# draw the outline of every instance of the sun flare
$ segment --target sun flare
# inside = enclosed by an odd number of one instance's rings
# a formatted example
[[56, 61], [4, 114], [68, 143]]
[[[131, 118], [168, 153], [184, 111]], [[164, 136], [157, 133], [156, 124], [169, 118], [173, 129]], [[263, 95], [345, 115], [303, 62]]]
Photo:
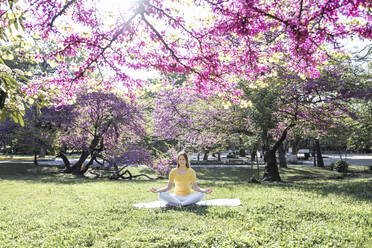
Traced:
[[103, 13], [107, 13], [115, 15], [119, 15], [121, 14], [130, 12], [133, 8], [138, 0], [100, 0], [98, 1], [97, 2], [97, 6]]

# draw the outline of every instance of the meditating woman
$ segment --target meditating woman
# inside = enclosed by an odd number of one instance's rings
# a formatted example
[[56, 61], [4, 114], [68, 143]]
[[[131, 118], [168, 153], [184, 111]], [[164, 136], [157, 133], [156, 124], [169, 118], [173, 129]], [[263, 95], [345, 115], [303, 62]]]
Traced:
[[[177, 160], [177, 168], [172, 169], [169, 175], [169, 179], [168, 186], [160, 189], [151, 188], [151, 192], [155, 193], [159, 193], [159, 199], [166, 202], [168, 206], [184, 206], [196, 203], [200, 201], [204, 198], [204, 193], [210, 194], [213, 190], [209, 188], [203, 189], [198, 186], [196, 182], [196, 175], [194, 170], [190, 167], [190, 163], [187, 155], [184, 151], [178, 154]], [[175, 185], [175, 194], [171, 194], [167, 192], [172, 188], [173, 182]], [[198, 192], [196, 193], [191, 193], [191, 188]]]

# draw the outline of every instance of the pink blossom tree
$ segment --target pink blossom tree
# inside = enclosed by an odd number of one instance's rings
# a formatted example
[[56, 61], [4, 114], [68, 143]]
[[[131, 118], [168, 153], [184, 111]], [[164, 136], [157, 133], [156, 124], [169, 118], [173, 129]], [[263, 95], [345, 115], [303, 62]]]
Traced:
[[[37, 81], [45, 85], [60, 85], [62, 89], [61, 98], [67, 98], [74, 93], [75, 85], [85, 82], [88, 72], [102, 67], [113, 72], [113, 78], [109, 82], [120, 81], [131, 90], [143, 82], [134, 79], [127, 73], [125, 68], [142, 69], [156, 69], [162, 71], [178, 73], [190, 73], [194, 75], [195, 87], [204, 92], [234, 90], [235, 84], [227, 80], [230, 76], [238, 76], [250, 80], [260, 73], [269, 71], [272, 64], [276, 63], [277, 58], [289, 58], [283, 65], [290, 71], [297, 72], [310, 78], [315, 78], [320, 75], [317, 67], [330, 57], [329, 49], [340, 51], [341, 47], [339, 41], [345, 38], [356, 36], [367, 39], [371, 39], [371, 3], [367, 0], [337, 0], [333, 1], [303, 0], [270, 1], [236, 0], [223, 1], [217, 0], [201, 0], [189, 1], [184, 4], [195, 5], [191, 9], [177, 1], [141, 0], [134, 3], [130, 11], [122, 13], [109, 25], [104, 23], [107, 18], [95, 1], [46, 1], [38, 0], [29, 2], [26, 28], [32, 29], [45, 39], [55, 39], [60, 45], [57, 50], [49, 55], [46, 59], [58, 61], [59, 71], [55, 77]], [[87, 59], [81, 62], [75, 70], [70, 71], [69, 65], [63, 61], [63, 57], [74, 56], [81, 50], [87, 55]], [[185, 14], [198, 8], [203, 10], [199, 18], [189, 19]], [[37, 90], [37, 84], [32, 85]]]
[[[305, 130], [315, 129], [318, 134], [324, 133], [334, 124], [334, 120], [345, 114], [349, 114], [346, 105], [349, 100], [355, 98], [371, 98], [371, 93], [363, 87], [356, 87], [353, 83], [355, 79], [350, 79], [347, 74], [342, 71], [342, 67], [330, 66], [325, 68], [320, 79], [303, 79], [299, 76], [281, 69], [276, 77], [267, 77], [263, 85], [259, 88], [249, 88], [253, 84], [248, 81], [241, 81], [240, 86], [244, 93], [240, 98], [233, 97], [230, 103], [230, 107], [224, 108], [223, 104], [227, 99], [212, 95], [206, 96], [186, 88], [175, 88], [164, 90], [159, 94], [154, 114], [155, 122], [155, 132], [161, 137], [171, 139], [177, 139], [191, 144], [209, 146], [219, 142], [219, 137], [226, 142], [227, 138], [232, 134], [245, 135], [249, 137], [258, 136], [263, 150], [266, 163], [264, 180], [281, 181], [275, 155], [281, 145], [292, 128], [296, 127]], [[250, 103], [245, 106], [241, 104], [243, 100]]]
[[273, 112], [276, 122], [272, 129], [267, 131], [272, 137], [272, 145], [266, 143], [265, 153], [266, 165], [265, 169], [264, 180], [275, 181], [280, 181], [280, 177], [277, 168], [275, 154], [281, 144], [285, 139], [290, 129], [296, 126], [301, 128], [305, 132], [315, 132], [319, 138], [323, 134], [330, 128], [336, 124], [335, 120], [340, 118], [344, 115], [354, 115], [347, 108], [348, 102], [352, 99], [370, 99], [372, 95], [370, 90], [366, 89], [364, 84], [357, 86], [354, 84], [355, 78], [349, 78], [348, 73], [343, 71], [344, 67], [333, 65], [326, 68], [324, 68], [320, 77], [316, 79], [303, 79], [299, 76], [283, 72], [277, 80], [273, 78], [271, 82], [276, 82], [280, 88], [276, 99], [277, 105], [275, 112]]
[[[243, 126], [239, 126], [238, 122], [246, 124], [245, 116], [238, 115], [232, 108], [228, 108], [222, 104], [224, 99], [211, 95], [207, 96], [203, 94], [194, 91], [193, 89], [181, 87], [182, 88], [172, 88], [161, 91], [158, 95], [155, 103], [154, 118], [154, 134], [164, 139], [173, 139], [178, 140], [183, 147], [193, 148], [199, 150], [208, 150], [217, 145], [221, 146], [229, 140], [233, 134], [245, 133], [250, 132]], [[225, 99], [227, 105], [230, 101]]]
[[[329, 51], [343, 52], [339, 40], [355, 36], [366, 39], [371, 39], [371, 2], [367, 0], [336, 0], [332, 1], [304, 0], [269, 1], [259, 0], [198, 0], [186, 2], [204, 11], [198, 18], [189, 20], [186, 13], [188, 9], [178, 1], [142, 0], [136, 1], [130, 11], [118, 15], [116, 20], [106, 23], [107, 18], [93, 0], [46, 1], [42, 0], [28, 1], [25, 28], [32, 30], [44, 39], [55, 39], [58, 45], [57, 49], [45, 56], [46, 60], [58, 65], [58, 69], [53, 77], [35, 79], [27, 85], [26, 92], [31, 96], [41, 88], [53, 88], [57, 86], [60, 91], [59, 101], [64, 103], [72, 99], [79, 89], [78, 85], [86, 83], [92, 71], [103, 68], [112, 75], [109, 79], [104, 80], [103, 84], [114, 82], [122, 82], [132, 96], [133, 89], [145, 82], [131, 78], [126, 69], [156, 69], [164, 72], [181, 73], [191, 73], [195, 88], [205, 94], [229, 92], [236, 97], [241, 93], [236, 84], [237, 77], [256, 83], [269, 77], [274, 65], [279, 64], [289, 72], [310, 78], [318, 78], [320, 74], [318, 69], [333, 53]], [[75, 69], [67, 62], [65, 58], [81, 55], [87, 56], [85, 60], [79, 61]], [[287, 80], [286, 85], [296, 87], [296, 80]], [[287, 130], [292, 124], [288, 122], [281, 130]], [[5, 6], [2, 0], [0, 7]]]
[[[66, 171], [78, 174], [84, 174], [92, 163], [101, 157], [117, 169], [132, 165], [151, 163], [151, 156], [141, 148], [134, 145], [137, 140], [144, 134], [142, 116], [140, 111], [134, 100], [126, 100], [112, 93], [101, 92], [83, 93], [78, 95], [74, 104], [56, 107], [57, 115], [52, 116], [50, 122], [57, 126], [61, 133], [61, 138], [60, 142], [66, 147], [81, 151], [80, 158], [75, 164], [71, 165], [67, 157], [62, 153], [59, 154], [65, 162]], [[90, 155], [90, 161], [84, 165], [84, 163]], [[53, 116], [57, 118], [53, 120]]]

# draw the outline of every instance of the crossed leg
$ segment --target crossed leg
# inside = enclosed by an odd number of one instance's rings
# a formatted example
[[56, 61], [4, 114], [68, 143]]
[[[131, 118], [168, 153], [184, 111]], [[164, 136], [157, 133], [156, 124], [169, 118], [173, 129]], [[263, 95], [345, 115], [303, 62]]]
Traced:
[[180, 206], [184, 206], [196, 203], [200, 201], [204, 198], [204, 194], [200, 192], [194, 193], [184, 196], [180, 196], [166, 192], [163, 192], [159, 193], [159, 199], [163, 201], [172, 205]]

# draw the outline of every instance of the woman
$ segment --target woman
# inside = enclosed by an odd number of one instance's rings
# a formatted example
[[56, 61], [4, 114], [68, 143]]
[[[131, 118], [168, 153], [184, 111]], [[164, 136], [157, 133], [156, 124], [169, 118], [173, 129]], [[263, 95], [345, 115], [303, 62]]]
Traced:
[[[151, 192], [155, 193], [159, 193], [159, 199], [166, 202], [168, 206], [184, 206], [192, 204], [202, 200], [204, 197], [204, 193], [210, 194], [213, 190], [209, 188], [203, 189], [198, 186], [196, 182], [196, 175], [194, 170], [190, 167], [190, 163], [187, 154], [184, 152], [180, 152], [177, 157], [177, 168], [172, 169], [169, 175], [169, 179], [168, 186], [160, 189], [151, 188]], [[175, 194], [171, 194], [167, 192], [172, 188], [173, 182], [175, 185]], [[196, 193], [191, 193], [191, 188], [198, 192]]]

